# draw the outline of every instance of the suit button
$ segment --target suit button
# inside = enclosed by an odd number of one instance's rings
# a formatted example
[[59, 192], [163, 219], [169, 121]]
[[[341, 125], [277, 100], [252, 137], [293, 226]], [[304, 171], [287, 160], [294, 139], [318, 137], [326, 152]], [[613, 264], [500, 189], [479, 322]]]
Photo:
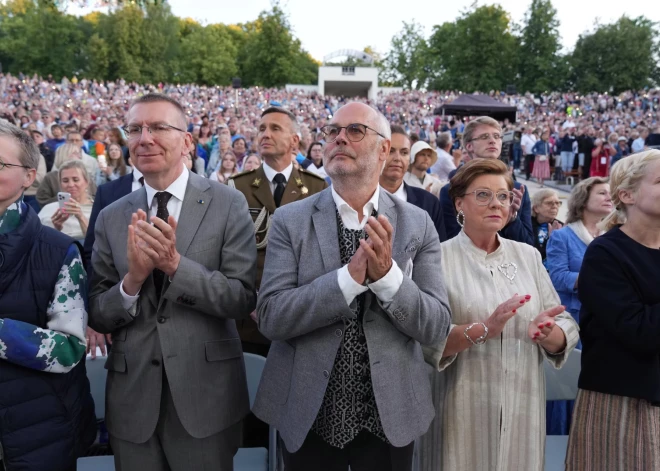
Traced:
[[155, 359], [151, 361], [151, 364], [154, 366], [160, 366], [160, 361], [156, 359]]
[[335, 332], [335, 334], [337, 337], [341, 337], [343, 333], [341, 329], [337, 329]]
[[158, 318], [158, 322], [162, 324], [166, 322], [166, 318], [162, 316], [161, 316], [159, 317]]
[[323, 375], [326, 379], [329, 378], [330, 375], [328, 371], [326, 370], [324, 370], [323, 373]]

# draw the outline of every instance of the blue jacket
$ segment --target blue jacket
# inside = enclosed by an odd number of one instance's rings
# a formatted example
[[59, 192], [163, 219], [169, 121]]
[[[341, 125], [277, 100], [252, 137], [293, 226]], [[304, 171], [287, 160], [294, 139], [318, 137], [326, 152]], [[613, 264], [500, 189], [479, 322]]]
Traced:
[[126, 195], [130, 194], [132, 191], [133, 173], [129, 173], [115, 180], [99, 186], [94, 201], [87, 232], [84, 243], [83, 262], [88, 273], [88, 278], [91, 279], [91, 256], [95, 238], [94, 229], [97, 218], [102, 209]]
[[567, 134], [556, 143], [557, 149], [560, 152], [573, 152], [573, 144], [576, 140], [576, 136]]
[[424, 189], [412, 187], [404, 183], [404, 187], [407, 195], [407, 202], [425, 210], [431, 218], [434, 224], [441, 243], [448, 239], [447, 238], [441, 206], [439, 200], [432, 194]]
[[[0, 360], [0, 441], [3, 447], [4, 463], [8, 470], [35, 471], [66, 471], [75, 465], [77, 457], [82, 455], [96, 438], [96, 425], [93, 401], [90, 394], [84, 359], [67, 374], [57, 374], [35, 370]], [[16, 230], [0, 236], [0, 312], [3, 319], [12, 319], [43, 328], [47, 327], [47, 308], [68, 250], [73, 242], [71, 238], [53, 229], [42, 226], [36, 213], [29, 208], [24, 220]]]
[[575, 233], [570, 227], [565, 227], [561, 229], [553, 231], [547, 243], [546, 250], [546, 264], [553, 285], [560, 297], [561, 303], [565, 306], [568, 311], [579, 311], [581, 304], [578, 298], [578, 290], [574, 288], [577, 279], [581, 268], [583, 259], [587, 246]]
[[[499, 233], [502, 237], [534, 246], [535, 238], [533, 231], [531, 219], [531, 201], [528, 193], [526, 190], [523, 195], [521, 206], [517, 218], [502, 229]], [[456, 219], [457, 213], [449, 195], [449, 190], [450, 182], [441, 189], [440, 196], [440, 201], [442, 209], [447, 239], [451, 239], [459, 234], [461, 228]], [[523, 186], [518, 182], [514, 182], [514, 188], [519, 189]], [[457, 170], [453, 170], [449, 175], [450, 180], [454, 176]]]

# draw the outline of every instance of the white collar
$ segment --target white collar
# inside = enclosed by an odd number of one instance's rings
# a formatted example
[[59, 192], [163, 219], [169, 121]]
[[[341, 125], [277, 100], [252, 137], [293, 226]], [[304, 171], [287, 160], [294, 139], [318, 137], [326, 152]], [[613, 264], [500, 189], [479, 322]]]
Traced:
[[144, 177], [143, 176], [143, 174], [135, 167], [133, 167], [133, 181], [135, 182], [139, 182], [140, 178]]
[[393, 193], [392, 194], [396, 197], [403, 201], [407, 201], [407, 193], [405, 189], [405, 185], [403, 181], [402, 182], [398, 189]]
[[[183, 201], [189, 177], [189, 172], [183, 163], [182, 165], [182, 170], [183, 170], [177, 179], [169, 185], [165, 191], [169, 193], [180, 201]], [[145, 179], [144, 186], [146, 190], [148, 207], [150, 208], [152, 204], [154, 196], [158, 191], [150, 186]]]
[[262, 165], [265, 174], [267, 179], [272, 183], [275, 175], [279, 173], [283, 174], [287, 182], [289, 181], [293, 168], [293, 164], [291, 163], [283, 170], [279, 172], [275, 170], [271, 167], [264, 161]]
[[[363, 216], [370, 216], [373, 210], [378, 211], [379, 194], [380, 190], [380, 185], [378, 185], [373, 195], [365, 205], [363, 208]], [[331, 190], [333, 199], [337, 207], [340, 212], [349, 210], [357, 214], [357, 212], [352, 208], [345, 201], [336, 191], [334, 186], [331, 186]]]

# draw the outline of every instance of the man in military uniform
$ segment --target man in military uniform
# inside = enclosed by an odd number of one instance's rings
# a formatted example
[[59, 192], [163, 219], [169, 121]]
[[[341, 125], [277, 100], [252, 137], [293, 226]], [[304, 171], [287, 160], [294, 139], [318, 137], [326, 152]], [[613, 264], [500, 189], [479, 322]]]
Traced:
[[[229, 185], [234, 187], [245, 195], [254, 222], [258, 256], [257, 289], [259, 289], [264, 264], [270, 219], [277, 207], [299, 200], [321, 191], [328, 186], [326, 181], [320, 176], [302, 169], [297, 169], [292, 165], [291, 152], [298, 149], [299, 141], [299, 126], [293, 113], [281, 107], [270, 107], [263, 112], [258, 130], [258, 138], [259, 152], [263, 160], [263, 165], [255, 170], [244, 172], [234, 176], [229, 181]], [[260, 334], [255, 319], [252, 318], [236, 322], [242, 342], [244, 351], [266, 356], [271, 342]]]

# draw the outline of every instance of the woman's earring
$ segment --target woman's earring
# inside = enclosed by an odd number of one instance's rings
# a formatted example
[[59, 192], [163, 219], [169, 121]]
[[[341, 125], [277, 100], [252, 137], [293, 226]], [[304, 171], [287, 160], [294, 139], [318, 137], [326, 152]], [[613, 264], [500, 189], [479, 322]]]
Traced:
[[465, 218], [465, 216], [463, 210], [460, 210], [457, 215], [456, 219], [458, 224], [462, 227], [464, 226]]

